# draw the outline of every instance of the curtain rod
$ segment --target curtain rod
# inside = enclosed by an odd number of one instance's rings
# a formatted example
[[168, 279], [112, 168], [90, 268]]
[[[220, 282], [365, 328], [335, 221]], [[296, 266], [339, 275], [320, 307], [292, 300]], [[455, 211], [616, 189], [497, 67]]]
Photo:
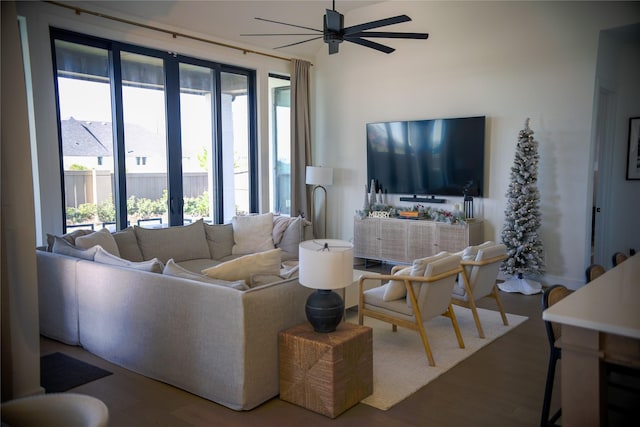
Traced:
[[171, 35], [174, 39], [180, 37], [211, 44], [241, 51], [245, 54], [250, 53], [287, 61], [290, 61], [294, 58], [289, 58], [262, 52], [212, 40], [190, 35], [153, 26], [101, 13], [54, 1], [45, 0], [45, 2], [61, 7], [72, 10], [78, 15], [83, 13], [139, 27], [156, 31]]

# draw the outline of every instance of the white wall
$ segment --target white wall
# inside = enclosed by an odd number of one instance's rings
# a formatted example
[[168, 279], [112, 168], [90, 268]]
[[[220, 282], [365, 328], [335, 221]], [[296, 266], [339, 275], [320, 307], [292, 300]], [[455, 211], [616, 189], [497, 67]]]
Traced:
[[[316, 56], [314, 163], [336, 168], [333, 186], [329, 188], [329, 237], [347, 239], [353, 238], [353, 214], [362, 204], [366, 173], [365, 126], [366, 122], [485, 115], [487, 119], [485, 198], [476, 202], [485, 221], [485, 238], [499, 240], [504, 217], [505, 197], [518, 134], [527, 116], [531, 118], [540, 153], [539, 177], [542, 223], [540, 233], [546, 252], [547, 282], [561, 282], [573, 287], [583, 283], [587, 257], [591, 209], [592, 116], [599, 32], [604, 29], [640, 21], [638, 4], [526, 2], [416, 2], [394, 1], [352, 11], [345, 19], [345, 26], [405, 13], [414, 21], [385, 29], [400, 31], [425, 31], [431, 34], [427, 41], [387, 41], [398, 50], [387, 55], [356, 45], [342, 42], [339, 54], [329, 56], [324, 47]], [[460, 198], [447, 198], [450, 204], [460, 202]]]

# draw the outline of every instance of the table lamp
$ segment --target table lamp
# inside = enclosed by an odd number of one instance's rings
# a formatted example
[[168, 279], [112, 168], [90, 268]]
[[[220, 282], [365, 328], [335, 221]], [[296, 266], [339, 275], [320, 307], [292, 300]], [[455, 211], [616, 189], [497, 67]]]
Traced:
[[310, 240], [299, 243], [299, 281], [303, 286], [317, 290], [307, 298], [305, 310], [308, 319], [316, 332], [326, 333], [335, 331], [343, 317], [344, 309], [344, 303], [341, 297], [332, 290], [348, 287], [353, 281], [353, 246], [350, 242], [331, 239], [323, 240]]
[[327, 196], [327, 192], [325, 186], [333, 184], [333, 168], [316, 166], [306, 166], [306, 184], [314, 186], [312, 190], [311, 207], [312, 213], [315, 217], [315, 197], [316, 190], [321, 189], [324, 193], [324, 228], [323, 230], [324, 236], [326, 239], [327, 231], [326, 227], [327, 221], [327, 205], [328, 201]]

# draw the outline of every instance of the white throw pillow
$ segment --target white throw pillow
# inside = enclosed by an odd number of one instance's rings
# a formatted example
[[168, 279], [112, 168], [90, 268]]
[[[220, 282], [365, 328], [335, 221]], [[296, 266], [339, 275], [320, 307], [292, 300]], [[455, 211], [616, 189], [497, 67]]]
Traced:
[[161, 261], [156, 258], [150, 260], [139, 262], [133, 262], [113, 255], [97, 245], [97, 250], [95, 256], [94, 261], [100, 263], [131, 268], [138, 270], [156, 273], [162, 273], [164, 267]]
[[54, 240], [52, 248], [52, 252], [60, 254], [93, 261], [96, 253], [99, 246], [95, 246], [88, 249], [77, 248], [61, 237], [54, 236]]
[[232, 249], [232, 254], [237, 255], [250, 254], [270, 250], [275, 248], [272, 235], [273, 229], [273, 213], [266, 213], [266, 214], [239, 216], [233, 218], [232, 221], [234, 240], [234, 245]]
[[208, 276], [190, 271], [175, 263], [173, 259], [169, 259], [164, 268], [163, 273], [165, 275], [189, 279], [212, 284], [225, 286], [240, 290], [247, 290], [249, 288], [244, 280], [232, 281], [227, 281], [208, 277]]
[[120, 257], [120, 254], [118, 246], [114, 238], [109, 230], [104, 228], [96, 232], [86, 235], [77, 237], [75, 240], [75, 244], [77, 248], [87, 249], [97, 245], [101, 246], [105, 250], [113, 255]]
[[429, 257], [414, 260], [413, 262], [411, 274], [413, 276], [425, 276], [425, 270], [428, 264], [435, 261], [445, 257], [449, 255], [449, 253], [442, 251], [436, 255]]
[[[383, 297], [383, 301], [391, 301], [402, 298], [406, 297], [406, 287], [404, 281], [400, 280], [390, 280], [385, 286], [385, 291]], [[393, 274], [397, 276], [403, 276], [411, 274], [412, 268], [411, 266], [400, 269], [400, 270]]]
[[247, 283], [251, 283], [251, 277], [255, 274], [264, 274], [278, 276], [280, 272], [281, 258], [281, 249], [274, 249], [266, 251], [243, 256], [233, 260], [222, 263], [204, 270], [201, 272], [210, 277], [230, 281], [243, 280]]

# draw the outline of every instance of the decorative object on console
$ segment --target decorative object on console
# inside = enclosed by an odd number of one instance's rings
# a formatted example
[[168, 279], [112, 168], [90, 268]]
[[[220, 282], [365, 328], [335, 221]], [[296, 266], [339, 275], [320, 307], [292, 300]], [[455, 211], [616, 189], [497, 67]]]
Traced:
[[375, 195], [376, 191], [376, 184], [374, 179], [372, 179], [371, 182], [369, 189], [369, 208], [376, 204], [376, 199]]
[[506, 218], [502, 232], [502, 241], [507, 248], [508, 258], [501, 264], [501, 270], [513, 277], [498, 285], [501, 290], [507, 292], [518, 292], [529, 295], [541, 292], [541, 284], [523, 276], [543, 274], [545, 270], [544, 253], [538, 230], [540, 223], [539, 203], [540, 195], [537, 185], [538, 159], [538, 143], [533, 136], [534, 131], [530, 129], [530, 118], [525, 120], [525, 128], [519, 131], [519, 140], [517, 144], [514, 163], [511, 169], [511, 180], [506, 195], [507, 199]]
[[316, 332], [333, 332], [342, 319], [344, 310], [344, 303], [341, 296], [331, 290], [345, 288], [353, 282], [353, 246], [350, 242], [330, 239], [328, 240], [312, 240], [301, 242], [299, 246], [299, 283], [308, 288], [316, 289], [316, 292], [310, 295], [306, 303], [306, 316]]
[[333, 184], [333, 168], [314, 166], [306, 166], [306, 184], [313, 185], [311, 205], [312, 215], [315, 215], [315, 194], [317, 189], [323, 190], [324, 194], [324, 225], [323, 232], [326, 239], [327, 231], [326, 227], [327, 221], [326, 217], [327, 215], [327, 205], [328, 201], [327, 196], [327, 192], [325, 186]]
[[469, 181], [469, 182], [464, 188], [463, 195], [464, 193], [464, 213], [466, 218], [473, 218], [474, 216], [473, 197], [469, 194], [469, 190], [471, 187], [473, 183], [473, 181]]

